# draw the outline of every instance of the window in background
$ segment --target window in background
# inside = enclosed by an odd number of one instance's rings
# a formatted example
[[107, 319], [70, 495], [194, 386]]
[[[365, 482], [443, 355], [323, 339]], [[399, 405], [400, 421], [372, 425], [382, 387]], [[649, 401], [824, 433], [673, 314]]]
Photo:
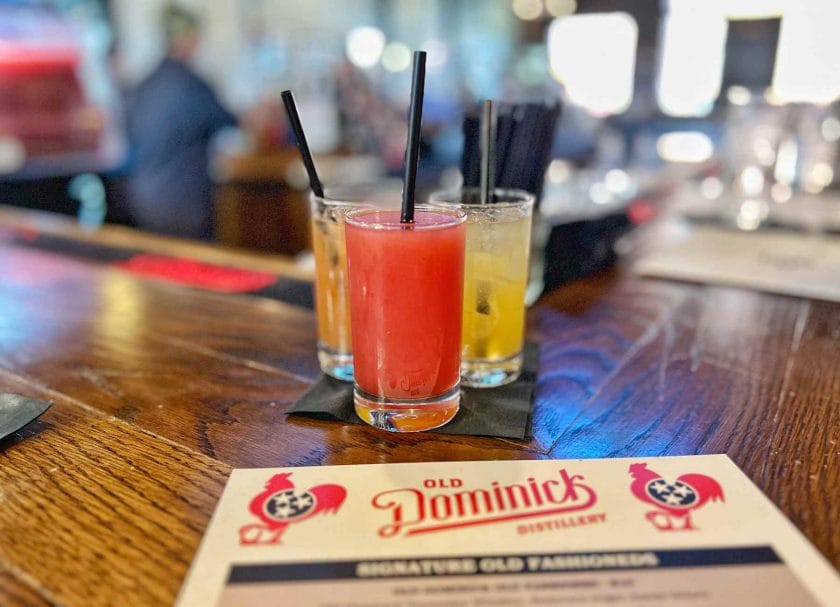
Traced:
[[786, 10], [782, 19], [772, 89], [776, 97], [783, 101], [827, 103], [840, 97], [840, 37], [836, 28], [840, 22], [840, 3], [836, 0], [810, 0], [795, 2]]
[[548, 49], [549, 63], [552, 76], [565, 87], [568, 101], [584, 108], [593, 115], [602, 116], [624, 112], [632, 102], [638, 28], [635, 20], [628, 13], [606, 13], [574, 15], [553, 20], [548, 31]]
[[736, 98], [751, 89], [762, 90], [772, 82], [770, 97], [774, 103], [791, 102], [827, 103], [840, 97], [840, 40], [835, 27], [840, 20], [840, 2], [834, 0], [709, 0], [701, 3], [693, 0], [668, 0], [659, 54], [659, 70], [656, 89], [659, 106], [667, 114], [677, 116], [707, 116], [720, 94], [721, 86], [735, 85]]
[[724, 60], [724, 52], [727, 30], [727, 22], [718, 11], [706, 8], [691, 0], [670, 0], [665, 18], [659, 51], [659, 71], [656, 86], [657, 101], [662, 111], [672, 116], [704, 116], [710, 113], [720, 93]]

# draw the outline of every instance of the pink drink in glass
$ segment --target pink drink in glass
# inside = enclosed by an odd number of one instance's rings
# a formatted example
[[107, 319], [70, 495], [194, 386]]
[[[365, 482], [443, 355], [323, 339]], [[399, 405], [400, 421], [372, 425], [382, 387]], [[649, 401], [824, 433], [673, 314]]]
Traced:
[[465, 231], [463, 212], [417, 206], [414, 224], [400, 224], [400, 211], [361, 210], [348, 213], [345, 229], [348, 265], [355, 385], [354, 396], [356, 411], [363, 420], [376, 427], [398, 432], [427, 430], [448, 423], [459, 410], [460, 361]]

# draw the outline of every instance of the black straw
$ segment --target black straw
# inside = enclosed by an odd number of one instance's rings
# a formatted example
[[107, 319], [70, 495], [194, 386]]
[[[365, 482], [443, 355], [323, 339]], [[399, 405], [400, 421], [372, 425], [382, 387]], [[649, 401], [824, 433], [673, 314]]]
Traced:
[[496, 114], [494, 104], [491, 100], [485, 100], [483, 104], [481, 120], [480, 145], [481, 158], [480, 173], [480, 204], [487, 204], [493, 200], [493, 192], [495, 184], [495, 173], [496, 121]]
[[426, 52], [422, 51], [415, 51], [413, 55], [413, 69], [409, 118], [409, 124], [406, 149], [405, 164], [405, 175], [403, 191], [401, 215], [401, 223], [414, 223], [415, 191], [416, 179], [419, 157], [420, 135], [424, 91]]
[[304, 132], [297, 109], [292, 92], [289, 90], [285, 90], [281, 94], [291, 126], [296, 138], [298, 147], [301, 154], [304, 165], [309, 178], [310, 187], [315, 195], [320, 198], [324, 198], [324, 193], [322, 184], [318, 176]]

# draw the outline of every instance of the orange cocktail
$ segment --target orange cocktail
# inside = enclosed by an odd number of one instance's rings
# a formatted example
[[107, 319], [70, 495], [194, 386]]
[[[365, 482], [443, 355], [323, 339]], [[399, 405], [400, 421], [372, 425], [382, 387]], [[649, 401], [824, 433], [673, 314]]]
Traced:
[[315, 297], [318, 339], [318, 357], [321, 368], [324, 373], [345, 381], [353, 381], [353, 362], [347, 281], [347, 266], [345, 249], [344, 226], [345, 215], [349, 209], [358, 208], [358, 204], [313, 196], [311, 198], [312, 243], [315, 262]]

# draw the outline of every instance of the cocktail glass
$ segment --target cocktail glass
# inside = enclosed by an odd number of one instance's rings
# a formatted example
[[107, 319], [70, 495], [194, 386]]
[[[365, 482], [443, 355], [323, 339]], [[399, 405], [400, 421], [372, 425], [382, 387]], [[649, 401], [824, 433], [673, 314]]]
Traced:
[[353, 362], [349, 304], [347, 284], [347, 268], [344, 230], [345, 214], [355, 208], [363, 208], [361, 203], [331, 198], [328, 192], [326, 197], [322, 198], [312, 194], [310, 200], [312, 230], [312, 245], [315, 262], [315, 297], [318, 341], [317, 346], [319, 363], [323, 372], [338, 379], [349, 382], [353, 380]]
[[467, 216], [464, 299], [463, 306], [461, 375], [463, 385], [476, 388], [495, 387], [509, 383], [520, 377], [523, 361], [525, 299], [528, 277], [530, 241], [534, 196], [522, 190], [495, 190], [491, 203], [480, 204], [478, 189], [466, 189], [462, 192], [450, 193], [439, 192], [432, 194], [431, 204], [444, 208], [463, 211]]
[[466, 230], [464, 212], [420, 205], [415, 208], [414, 224], [400, 224], [400, 211], [367, 209], [347, 213], [345, 228], [348, 266], [353, 350], [355, 357], [354, 400], [357, 413], [367, 424], [390, 431], [405, 432], [428, 430], [445, 424], [455, 416], [459, 407], [461, 313], [463, 290], [464, 247]]

